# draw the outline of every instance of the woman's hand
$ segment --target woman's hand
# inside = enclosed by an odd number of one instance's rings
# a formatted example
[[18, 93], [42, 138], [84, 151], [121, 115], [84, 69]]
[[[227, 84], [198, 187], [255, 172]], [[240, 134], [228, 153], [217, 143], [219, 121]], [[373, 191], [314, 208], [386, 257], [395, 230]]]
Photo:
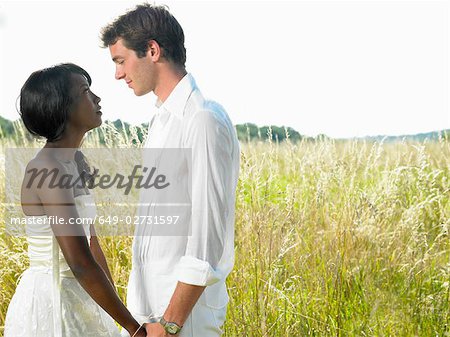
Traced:
[[139, 326], [139, 328], [137, 328], [132, 331], [128, 331], [131, 337], [145, 337], [147, 336], [146, 331], [144, 326]]

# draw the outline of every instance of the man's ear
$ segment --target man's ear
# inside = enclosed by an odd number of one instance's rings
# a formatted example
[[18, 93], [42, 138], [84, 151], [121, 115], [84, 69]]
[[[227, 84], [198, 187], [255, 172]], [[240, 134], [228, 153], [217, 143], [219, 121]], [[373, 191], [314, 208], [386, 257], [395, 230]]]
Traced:
[[148, 47], [147, 56], [149, 56], [152, 60], [154, 62], [158, 62], [161, 57], [161, 49], [157, 41], [153, 40], [150, 40], [148, 43]]

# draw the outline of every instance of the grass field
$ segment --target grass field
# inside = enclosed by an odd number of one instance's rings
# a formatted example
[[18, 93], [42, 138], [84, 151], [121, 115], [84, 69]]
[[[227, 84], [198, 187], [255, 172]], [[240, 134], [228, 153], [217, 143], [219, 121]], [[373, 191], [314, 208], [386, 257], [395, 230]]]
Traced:
[[[241, 170], [237, 193], [236, 216], [236, 261], [234, 270], [227, 280], [230, 296], [230, 302], [224, 336], [450, 336], [450, 140], [442, 139], [438, 142], [411, 143], [405, 142], [385, 144], [360, 141], [323, 141], [278, 144], [264, 141], [242, 145]], [[7, 307], [21, 273], [27, 267], [26, 244], [24, 239], [4, 235], [5, 210], [2, 206], [0, 237], [0, 326], [3, 326]], [[126, 283], [131, 265], [131, 237], [105, 237], [101, 240], [121, 296], [125, 296]], [[108, 146], [128, 146], [132, 141], [105, 124], [98, 132], [104, 135]], [[23, 129], [18, 126], [15, 139], [2, 140], [1, 162], [5, 147], [40, 146], [39, 142], [24, 140]], [[98, 147], [98, 133], [93, 133], [85, 140], [84, 147]], [[0, 180], [6, 180], [3, 168], [0, 172]]]

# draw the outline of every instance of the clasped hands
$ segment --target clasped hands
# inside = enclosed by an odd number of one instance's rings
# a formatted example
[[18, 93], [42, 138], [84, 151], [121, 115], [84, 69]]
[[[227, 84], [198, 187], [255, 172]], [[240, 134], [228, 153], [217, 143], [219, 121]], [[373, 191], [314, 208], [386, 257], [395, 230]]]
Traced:
[[145, 323], [144, 325], [145, 331], [142, 327], [136, 334], [135, 337], [164, 337], [179, 336], [179, 334], [173, 335], [169, 335], [165, 330], [161, 324], [156, 322], [157, 323]]

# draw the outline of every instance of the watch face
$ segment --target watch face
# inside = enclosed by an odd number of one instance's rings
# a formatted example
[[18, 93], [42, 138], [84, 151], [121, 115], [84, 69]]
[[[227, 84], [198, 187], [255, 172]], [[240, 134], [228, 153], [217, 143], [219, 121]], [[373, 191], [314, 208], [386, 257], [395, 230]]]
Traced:
[[179, 329], [177, 325], [173, 323], [170, 322], [166, 324], [166, 331], [170, 334], [174, 334], [178, 333]]

